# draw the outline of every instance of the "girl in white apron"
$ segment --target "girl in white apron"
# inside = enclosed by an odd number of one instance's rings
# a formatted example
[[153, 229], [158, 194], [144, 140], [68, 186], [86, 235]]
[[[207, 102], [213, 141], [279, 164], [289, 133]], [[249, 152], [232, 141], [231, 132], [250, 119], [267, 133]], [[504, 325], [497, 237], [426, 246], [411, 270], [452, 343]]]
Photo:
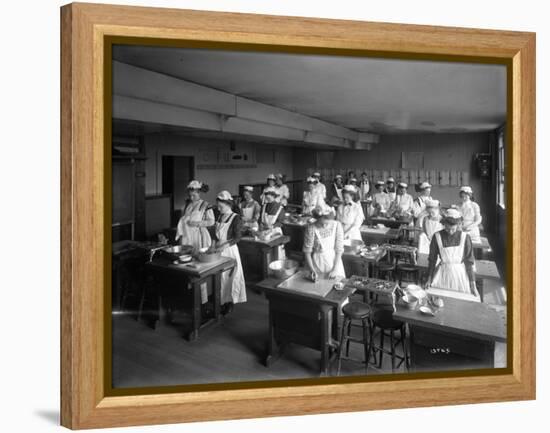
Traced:
[[266, 190], [274, 188], [276, 184], [276, 177], [274, 174], [270, 174], [267, 178], [267, 183], [260, 197], [260, 202], [262, 205], [266, 202], [265, 198], [265, 194]]
[[302, 210], [302, 214], [309, 215], [311, 214], [313, 209], [319, 206], [323, 206], [325, 203], [323, 198], [320, 192], [316, 187], [317, 181], [312, 177], [308, 177], [306, 181], [308, 185], [308, 190], [304, 191], [303, 195]]
[[[428, 280], [428, 286], [478, 296], [477, 290], [474, 282], [470, 283], [464, 260], [464, 255], [465, 243], [468, 236], [465, 232], [460, 231], [460, 243], [456, 246], [450, 246], [444, 247], [441, 236], [442, 230], [435, 233], [433, 238], [437, 245], [439, 258], [439, 262], [435, 267], [431, 281]], [[450, 209], [447, 214], [444, 220], [445, 230], [451, 234], [456, 233], [456, 229], [461, 219], [460, 214], [454, 209]]]
[[213, 225], [215, 220], [213, 212], [208, 203], [200, 198], [200, 193], [207, 189], [207, 186], [198, 181], [192, 180], [187, 188], [189, 193], [190, 199], [184, 208], [183, 213], [177, 224], [176, 235], [175, 240], [180, 242], [183, 245], [190, 245], [197, 249], [210, 247], [211, 243], [211, 238], [207, 228]]
[[386, 193], [387, 193], [390, 200], [391, 203], [395, 200], [396, 196], [395, 180], [393, 177], [389, 177], [386, 182]]
[[259, 217], [259, 204], [252, 198], [253, 188], [252, 186], [245, 186], [243, 189], [243, 199], [240, 204], [240, 208], [242, 216], [243, 227], [251, 230], [256, 231], [259, 229], [258, 219]]
[[459, 194], [462, 201], [457, 207], [463, 218], [463, 225], [462, 230], [469, 234], [472, 240], [472, 242], [477, 243], [481, 242], [480, 235], [479, 224], [483, 221], [480, 212], [480, 208], [478, 204], [472, 200], [474, 194], [470, 186], [461, 186]]
[[316, 222], [309, 225], [306, 231], [303, 250], [309, 270], [315, 278], [326, 279], [341, 279], [345, 278], [345, 273], [342, 258], [344, 237], [342, 225], [337, 221], [329, 219], [331, 214], [330, 208], [326, 207], [323, 208], [319, 207], [314, 209], [313, 214]]
[[384, 181], [376, 181], [376, 190], [377, 192], [373, 195], [372, 200], [372, 205], [375, 211], [374, 212], [375, 216], [380, 214], [385, 215], [391, 205], [391, 201], [389, 196], [384, 190]]
[[[221, 274], [221, 303], [225, 305], [225, 313], [231, 312], [233, 304], [246, 302], [246, 288], [240, 255], [237, 244], [240, 231], [240, 227], [239, 216], [232, 211], [232, 195], [227, 191], [223, 191], [218, 194], [217, 199], [218, 207], [220, 215], [215, 225], [215, 232], [218, 248], [221, 252], [221, 256], [233, 258], [236, 262], [236, 266], [232, 269]], [[234, 232], [230, 232], [231, 224], [237, 224], [237, 228]]]
[[352, 240], [362, 240], [360, 228], [363, 223], [364, 219], [363, 209], [359, 203], [355, 202], [356, 194], [353, 185], [346, 185], [343, 190], [343, 194], [344, 202], [338, 206], [336, 216], [338, 221], [342, 224], [344, 233], [344, 242]]
[[[175, 239], [182, 245], [189, 245], [193, 247], [197, 250], [201, 248], [209, 248], [212, 242], [207, 227], [213, 226], [215, 221], [213, 212], [208, 203], [200, 198], [200, 193], [208, 191], [208, 186], [196, 180], [192, 180], [187, 187], [190, 199], [183, 210], [183, 214], [179, 220], [177, 226]], [[203, 304], [207, 303], [208, 298], [207, 287], [207, 283], [201, 284], [201, 300]]]
[[418, 241], [418, 253], [429, 254], [429, 250], [432, 237], [437, 232], [443, 229], [443, 225], [441, 223], [441, 217], [439, 209], [439, 200], [428, 200], [426, 203], [426, 212], [429, 214], [423, 219], [422, 226], [422, 231], [419, 236]]
[[426, 214], [426, 202], [429, 200], [433, 200], [431, 196], [431, 185], [427, 182], [422, 182], [419, 187], [421, 191], [420, 195], [416, 197], [413, 203], [413, 216], [415, 220], [415, 224], [418, 228], [422, 226], [422, 221]]

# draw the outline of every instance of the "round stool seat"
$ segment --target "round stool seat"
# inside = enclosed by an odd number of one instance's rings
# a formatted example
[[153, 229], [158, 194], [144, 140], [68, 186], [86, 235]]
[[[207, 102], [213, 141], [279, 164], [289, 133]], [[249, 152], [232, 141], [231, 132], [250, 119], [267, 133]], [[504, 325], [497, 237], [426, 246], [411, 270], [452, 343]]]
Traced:
[[368, 317], [371, 311], [370, 306], [362, 302], [351, 302], [346, 304], [342, 309], [343, 314], [348, 317], [352, 319], [363, 319]]
[[381, 309], [374, 312], [373, 319], [375, 326], [385, 330], [395, 330], [400, 329], [403, 325], [403, 323], [392, 318], [393, 310], [385, 309]]
[[415, 265], [402, 263], [397, 265], [397, 270], [403, 272], [416, 272], [418, 271], [418, 267]]

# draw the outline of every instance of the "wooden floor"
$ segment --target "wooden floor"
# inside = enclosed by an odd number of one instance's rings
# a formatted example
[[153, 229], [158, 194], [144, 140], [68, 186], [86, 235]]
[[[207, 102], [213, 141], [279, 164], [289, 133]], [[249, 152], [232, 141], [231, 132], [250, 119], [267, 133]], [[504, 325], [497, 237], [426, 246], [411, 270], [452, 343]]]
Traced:
[[[154, 330], [135, 320], [131, 314], [113, 314], [113, 387], [118, 388], [251, 381], [318, 377], [320, 368], [320, 352], [291, 344], [280, 358], [269, 369], [263, 364], [266, 351], [268, 324], [268, 305], [263, 295], [247, 290], [248, 302], [236, 305], [234, 311], [220, 324], [202, 331], [200, 339], [191, 343], [182, 337], [184, 331], [190, 328], [190, 318], [184, 313], [177, 313], [172, 324], [162, 323]], [[344, 361], [342, 367], [342, 375], [364, 375], [364, 364]], [[385, 356], [382, 370], [370, 366], [368, 374], [391, 373], [390, 356]], [[351, 356], [362, 360], [362, 346], [352, 344]], [[398, 372], [405, 372], [402, 367]]]

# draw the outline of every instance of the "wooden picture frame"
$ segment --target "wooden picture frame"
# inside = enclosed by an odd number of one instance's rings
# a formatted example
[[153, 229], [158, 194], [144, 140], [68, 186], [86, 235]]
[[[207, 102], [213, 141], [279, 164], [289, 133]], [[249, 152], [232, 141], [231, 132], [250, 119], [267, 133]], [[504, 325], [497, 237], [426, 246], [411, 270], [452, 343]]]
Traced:
[[[531, 33], [317, 19], [88, 4], [69, 4], [61, 9], [61, 314], [61, 424], [72, 429], [321, 413], [531, 399], [535, 397], [535, 35]], [[484, 371], [473, 374], [421, 374], [392, 377], [376, 376], [372, 381], [343, 378], [304, 382], [294, 387], [292, 382], [255, 384], [223, 389], [197, 385], [182, 392], [137, 393], [133, 395], [113, 394], [106, 376], [106, 359], [110, 349], [106, 317], [110, 315], [105, 289], [110, 277], [110, 254], [105, 250], [110, 234], [110, 175], [108, 171], [110, 152], [106, 152], [105, 140], [110, 138], [109, 122], [104, 113], [110, 91], [105, 69], [109, 68], [110, 44], [118, 39], [131, 38], [191, 46], [221, 45], [268, 51], [310, 52], [417, 59], [432, 59], [506, 64], [508, 68], [508, 117], [509, 157], [508, 220], [509, 352], [511, 364], [505, 371]]]

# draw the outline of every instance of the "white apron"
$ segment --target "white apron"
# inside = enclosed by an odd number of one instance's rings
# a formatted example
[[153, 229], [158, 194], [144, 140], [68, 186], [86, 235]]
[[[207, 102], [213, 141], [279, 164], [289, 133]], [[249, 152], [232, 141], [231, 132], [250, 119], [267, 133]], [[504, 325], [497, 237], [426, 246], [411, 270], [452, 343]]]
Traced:
[[191, 245], [197, 249], [210, 247], [211, 243], [211, 237], [206, 227], [192, 227], [187, 224], [188, 221], [199, 222], [203, 221], [204, 215], [208, 206], [205, 201], [200, 201], [196, 204], [191, 203], [184, 209], [184, 214], [180, 219], [177, 225], [176, 240], [179, 240], [182, 245]]
[[[334, 266], [335, 255], [336, 231], [336, 221], [331, 221], [332, 227], [330, 228], [331, 234], [325, 238], [321, 237], [318, 227], [314, 227], [314, 234], [317, 241], [317, 246], [314, 242], [314, 248], [312, 256], [312, 261], [319, 278], [323, 279], [327, 279]], [[340, 259], [335, 268], [336, 273], [336, 277], [345, 278], [345, 273], [342, 259]]]
[[463, 262], [464, 246], [467, 234], [462, 231], [459, 246], [443, 248], [440, 232], [436, 232], [435, 236], [439, 249], [440, 258], [441, 260], [436, 269], [432, 284], [433, 287], [471, 294], [470, 285], [465, 266]]
[[[224, 304], [230, 302], [237, 303], [246, 302], [246, 288], [241, 260], [238, 247], [236, 244], [228, 246], [222, 251], [221, 256], [232, 258], [236, 261], [236, 266], [231, 270], [223, 272], [221, 276], [221, 303]], [[233, 213], [226, 222], [217, 221], [215, 229], [219, 243], [227, 241], [227, 234], [230, 226], [236, 214]]]
[[[474, 222], [475, 218], [475, 214], [474, 205], [470, 202], [461, 204], [459, 207], [459, 211], [462, 213], [463, 219], [463, 225], [465, 226]], [[470, 235], [472, 242], [478, 243], [481, 242], [479, 226], [475, 226], [470, 228], [464, 228], [463, 230]]]
[[[266, 209], [266, 205], [263, 205], [261, 215], [261, 221], [263, 226], [272, 227], [276, 223], [280, 213], [283, 209], [282, 205], [275, 214], [271, 215], [267, 214]], [[279, 244], [278, 249], [278, 256], [281, 260], [286, 258], [284, 246]], [[282, 235], [283, 233], [281, 229], [277, 227], [272, 230], [277, 233]]]
[[241, 210], [243, 215], [243, 219], [248, 221], [242, 223], [244, 226], [251, 229], [256, 229], [256, 231], [259, 227], [258, 222], [253, 220], [254, 214], [254, 206], [250, 206], [246, 207], [241, 207]]
[[351, 227], [351, 228], [345, 237], [345, 239], [356, 240], [362, 240], [361, 232], [360, 231], [360, 227], [356, 227], [358, 226], [350, 227], [354, 224], [357, 218], [357, 214], [363, 212], [360, 205], [352, 204], [351, 206], [343, 205], [339, 207], [338, 217], [338, 221], [342, 224], [344, 231], [348, 230]]
[[359, 193], [359, 197], [361, 201], [365, 201], [368, 196], [368, 194], [370, 190], [370, 185], [368, 181], [364, 183], [362, 182], [360, 183], [358, 189]]
[[420, 233], [418, 241], [418, 252], [420, 253], [429, 254], [430, 245], [433, 235], [437, 232], [443, 229], [443, 227], [439, 220], [433, 220], [429, 218], [425, 218], [423, 221], [423, 227], [424, 231]]
[[265, 203], [262, 207], [261, 217], [261, 221], [264, 226], [271, 227], [276, 223], [280, 213], [283, 209], [281, 205], [281, 208], [280, 206], [276, 214], [272, 215], [267, 214], [266, 208], [266, 204]]

